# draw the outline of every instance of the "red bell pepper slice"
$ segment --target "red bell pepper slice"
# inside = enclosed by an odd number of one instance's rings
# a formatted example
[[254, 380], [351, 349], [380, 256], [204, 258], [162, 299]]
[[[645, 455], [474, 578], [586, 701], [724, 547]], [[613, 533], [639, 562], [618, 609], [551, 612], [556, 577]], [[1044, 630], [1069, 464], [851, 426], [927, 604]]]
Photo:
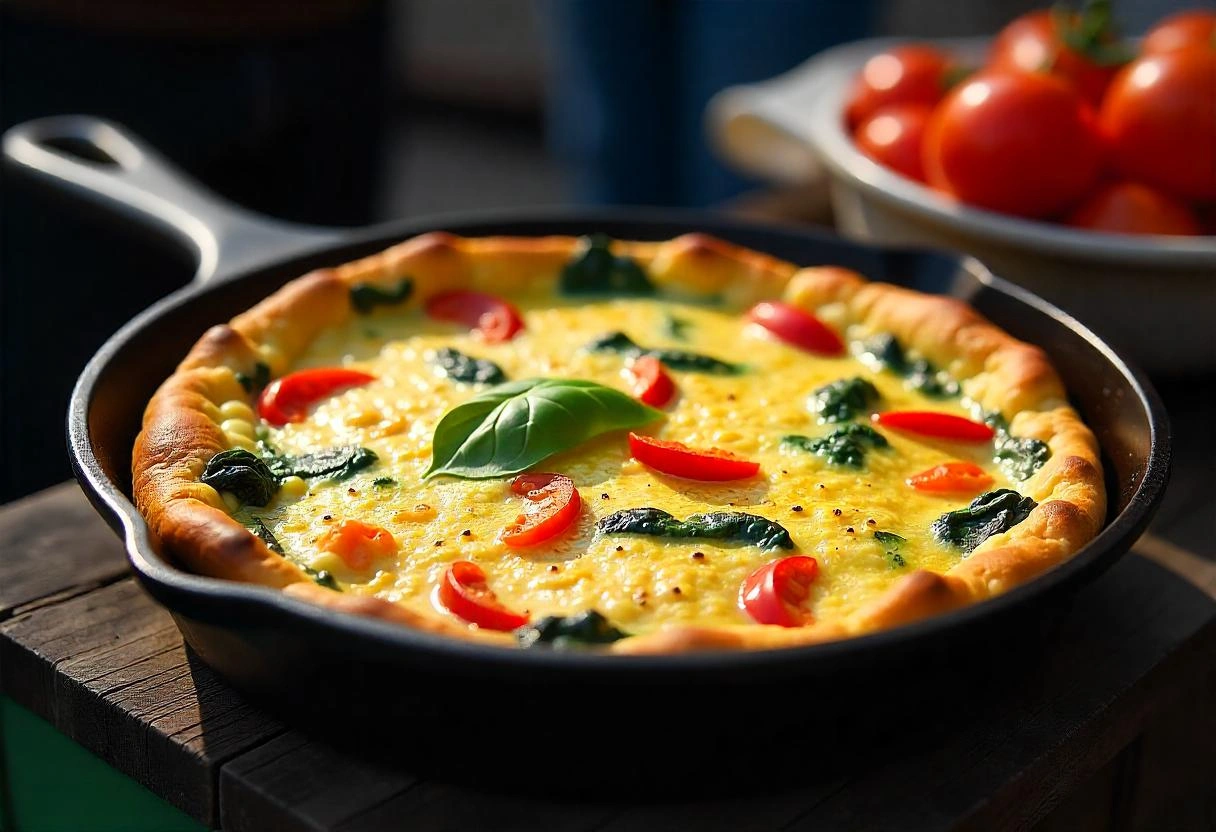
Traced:
[[813, 620], [810, 612], [801, 607], [810, 593], [810, 588], [819, 573], [818, 563], [814, 558], [806, 556], [792, 556], [768, 563], [753, 572], [744, 580], [739, 593], [739, 606], [759, 623], [787, 627], [803, 626]]
[[907, 483], [917, 490], [932, 493], [978, 493], [993, 483], [994, 479], [978, 465], [970, 462], [955, 461], [940, 464], [908, 478]]
[[273, 381], [261, 392], [258, 403], [258, 412], [262, 419], [275, 426], [281, 426], [289, 422], [298, 422], [306, 418], [309, 408], [314, 404], [338, 391], [375, 381], [376, 376], [358, 370], [336, 367], [322, 367], [294, 372]]
[[845, 354], [845, 343], [837, 333], [812, 314], [792, 305], [776, 302], [762, 302], [755, 305], [747, 314], [747, 319], [769, 331], [780, 340], [813, 353], [828, 356], [839, 356]]
[[519, 310], [507, 301], [491, 294], [473, 291], [458, 290], [441, 293], [430, 298], [426, 304], [426, 314], [433, 319], [462, 324], [478, 332], [484, 341], [493, 343], [511, 340], [525, 326]]
[[631, 381], [633, 395], [643, 403], [653, 407], [662, 407], [670, 401], [675, 391], [674, 382], [663, 366], [660, 360], [653, 356], [644, 355], [635, 359], [626, 369]]
[[365, 570], [378, 558], [394, 554], [397, 550], [398, 546], [391, 533], [380, 527], [364, 523], [357, 520], [345, 520], [337, 526], [330, 529], [318, 540], [318, 546], [321, 550], [334, 552], [352, 569], [360, 571]]
[[533, 546], [559, 535], [572, 525], [580, 514], [582, 502], [581, 497], [572, 480], [564, 475], [552, 473], [534, 473], [517, 476], [511, 483], [511, 490], [525, 499], [524, 512], [517, 517], [516, 521], [503, 530], [501, 540], [507, 545], [514, 548]]
[[472, 562], [458, 561], [449, 566], [442, 577], [438, 591], [438, 598], [443, 607], [456, 616], [485, 629], [504, 631], [516, 629], [528, 623], [528, 617], [511, 611], [501, 604], [494, 593], [488, 586], [483, 570]]
[[631, 455], [646, 466], [660, 472], [688, 479], [706, 481], [724, 481], [742, 479], [756, 475], [760, 468], [759, 464], [718, 448], [697, 449], [678, 442], [661, 440], [631, 432], [628, 437]]
[[951, 414], [927, 411], [891, 411], [873, 415], [872, 420], [883, 426], [929, 437], [969, 442], [984, 442], [992, 439], [996, 432], [988, 425]]

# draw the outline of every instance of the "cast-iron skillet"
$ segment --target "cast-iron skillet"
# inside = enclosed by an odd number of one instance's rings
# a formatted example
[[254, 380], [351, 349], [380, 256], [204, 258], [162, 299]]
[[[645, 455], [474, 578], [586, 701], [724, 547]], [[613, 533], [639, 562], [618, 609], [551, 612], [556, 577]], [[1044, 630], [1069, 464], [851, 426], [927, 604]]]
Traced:
[[[1145, 378], [1075, 320], [1025, 291], [994, 276], [975, 260], [943, 253], [862, 246], [828, 234], [702, 214], [637, 209], [545, 210], [417, 220], [351, 231], [293, 226], [252, 214], [209, 194], [113, 124], [78, 116], [39, 120], [15, 127], [3, 137], [8, 162], [191, 245], [200, 263], [195, 283], [154, 304], [109, 339], [83, 371], [69, 405], [68, 438], [73, 468], [94, 506], [123, 538], [133, 570], [147, 591], [170, 611], [198, 657], [277, 714], [334, 738], [372, 735], [362, 747], [458, 777], [527, 782], [542, 789], [703, 785], [771, 780], [777, 758], [799, 763], [777, 767], [805, 778], [824, 750], [864, 749], [884, 731], [907, 728], [910, 707], [923, 725], [936, 706], [955, 711], [984, 693], [982, 678], [1029, 666], [1074, 590], [1114, 562], [1144, 529], [1164, 492], [1170, 457], [1167, 421], [1161, 403]], [[619, 239], [662, 240], [696, 229], [801, 264], [841, 264], [876, 279], [963, 298], [1006, 331], [1047, 349], [1102, 448], [1111, 505], [1106, 528], [1069, 562], [995, 600], [899, 629], [834, 643], [777, 651], [638, 657], [496, 649], [324, 611], [270, 589], [195, 576], [164, 560], [130, 501], [130, 451], [148, 397], [207, 326], [224, 321], [311, 268], [340, 264], [433, 228], [472, 236], [606, 233]], [[618, 752], [628, 752], [629, 765], [617, 765]]]

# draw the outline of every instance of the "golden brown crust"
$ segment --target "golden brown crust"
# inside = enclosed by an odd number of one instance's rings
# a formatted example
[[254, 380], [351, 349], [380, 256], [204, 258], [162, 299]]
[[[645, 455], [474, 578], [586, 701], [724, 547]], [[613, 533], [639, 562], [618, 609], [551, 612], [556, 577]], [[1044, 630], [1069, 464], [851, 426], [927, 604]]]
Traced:
[[[868, 281], [847, 269], [830, 266], [803, 268], [700, 234], [688, 234], [665, 242], [615, 242], [612, 249], [643, 264], [656, 283], [671, 291], [720, 296], [739, 306], [775, 296], [812, 311], [854, 338], [885, 331], [962, 380], [964, 394], [984, 410], [1004, 414], [1014, 436], [1039, 438], [1050, 446], [1052, 456], [1019, 490], [1039, 503], [1024, 522], [988, 540], [944, 576], [920, 570], [906, 576], [843, 624], [813, 624], [804, 628], [672, 626], [615, 643], [614, 653], [645, 653], [779, 647], [813, 643], [903, 625], [1002, 593], [1066, 560], [1098, 532], [1106, 514], [1105, 494], [1096, 440], [1067, 403], [1063, 386], [1044, 351], [1005, 334], [962, 301]], [[460, 288], [509, 291], [552, 284], [584, 243], [573, 237], [467, 239], [435, 231], [360, 260], [303, 276], [227, 324], [208, 330], [148, 406], [133, 457], [135, 501], [166, 552], [190, 569], [209, 576], [268, 584], [333, 610], [392, 621], [422, 630], [495, 643], [511, 644], [509, 636], [481, 631], [437, 614], [420, 614], [387, 601], [338, 593], [316, 586], [300, 568], [278, 555], [228, 515], [222, 496], [198, 480], [207, 460], [230, 445], [221, 427], [220, 405], [231, 400], [253, 403], [236, 379], [264, 361], [275, 375], [283, 373], [321, 331], [350, 317], [349, 288], [362, 282], [390, 287], [407, 278], [414, 284], [410, 304], [420, 304], [437, 292]]]

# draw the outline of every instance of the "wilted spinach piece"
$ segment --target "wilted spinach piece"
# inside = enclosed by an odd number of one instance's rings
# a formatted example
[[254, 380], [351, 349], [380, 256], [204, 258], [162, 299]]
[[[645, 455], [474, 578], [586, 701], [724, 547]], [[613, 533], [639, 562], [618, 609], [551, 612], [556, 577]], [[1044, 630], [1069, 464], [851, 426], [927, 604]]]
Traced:
[[819, 417], [821, 421], [829, 423], [848, 421], [867, 410], [879, 400], [879, 392], [872, 383], [860, 377], [854, 377], [835, 381], [814, 390], [808, 401], [808, 408]]
[[254, 365], [254, 369], [252, 375], [247, 375], [238, 371], [235, 375], [238, 382], [247, 393], [255, 393], [259, 392], [269, 384], [271, 375], [270, 367], [263, 362], [258, 361]]
[[874, 536], [883, 548], [890, 566], [894, 568], [906, 566], [906, 562], [900, 552], [907, 539], [891, 532], [875, 531]]
[[1009, 432], [1007, 422], [1000, 413], [986, 413], [983, 421], [997, 433], [994, 439], [994, 460], [1009, 478], [1015, 481], [1023, 481], [1033, 475], [1051, 456], [1050, 447], [1043, 441], [1028, 437], [1013, 437]]
[[824, 458], [831, 464], [855, 468], [860, 468], [864, 465], [866, 450], [870, 448], [889, 448], [889, 443], [883, 436], [868, 425], [860, 424], [848, 424], [834, 430], [824, 437], [815, 438], [799, 435], [784, 436], [781, 441], [782, 445], [811, 453]]
[[558, 650], [611, 643], [628, 635], [616, 628], [602, 615], [593, 609], [571, 616], [550, 616], [514, 631], [521, 646], [527, 648], [543, 644]]
[[359, 283], [351, 286], [349, 293], [351, 305], [359, 314], [367, 314], [377, 307], [397, 305], [409, 299], [413, 290], [413, 280], [406, 278], [398, 283], [395, 287], [387, 288], [368, 283]]
[[610, 249], [611, 240], [607, 235], [595, 234], [584, 239], [585, 249], [564, 267], [559, 278], [559, 287], [564, 294], [575, 295], [598, 294], [619, 294], [652, 295], [657, 291], [641, 266], [628, 256], [615, 256]]
[[397, 485], [397, 481], [391, 477], [386, 476], [374, 479], [372, 485], [377, 488], [391, 487]]
[[956, 396], [961, 392], [959, 384], [944, 371], [938, 369], [925, 358], [909, 359], [896, 338], [888, 332], [874, 336], [864, 344], [864, 353], [890, 370], [908, 380], [910, 386], [930, 397], [941, 398]]
[[270, 550], [280, 555], [284, 554], [284, 550], [273, 534], [259, 517], [252, 516], [252, 527], [251, 531], [266, 544]]
[[787, 530], [779, 524], [766, 518], [742, 512], [716, 512], [692, 515], [682, 522], [667, 512], [651, 507], [619, 510], [597, 522], [596, 531], [602, 534], [638, 534], [660, 537], [710, 539], [754, 545], [764, 549], [774, 548], [793, 549], [794, 545]]
[[278, 480], [265, 461], [248, 451], [238, 448], [216, 454], [208, 461], [200, 478], [202, 482], [221, 492], [225, 491], [234, 494], [242, 503], [258, 506], [265, 506], [272, 500], [279, 487]]
[[594, 352], [613, 352], [628, 358], [636, 358], [646, 355], [653, 356], [671, 369], [720, 375], [736, 375], [746, 370], [743, 366], [726, 362], [706, 355], [676, 349], [646, 348], [639, 345], [622, 332], [618, 331], [601, 336], [588, 344], [585, 349]]
[[442, 371], [445, 376], [455, 381], [486, 384], [498, 384], [506, 381], [506, 376], [502, 369], [492, 361], [474, 358], [451, 348], [443, 348], [436, 351], [433, 363]]
[[379, 459], [373, 450], [357, 446], [341, 446], [297, 457], [289, 456], [278, 456], [267, 459], [267, 464], [274, 475], [281, 479], [290, 476], [305, 478], [327, 477], [331, 479], [344, 480], [374, 464]]
[[664, 313], [663, 331], [665, 335], [676, 340], [685, 341], [688, 339], [688, 332], [693, 326], [692, 322], [685, 318], [679, 317], [671, 313]]
[[336, 591], [341, 592], [342, 590], [339, 584], [332, 574], [325, 570], [316, 570], [308, 566], [301, 566], [302, 570], [312, 578], [314, 582], [326, 588]]
[[931, 524], [930, 530], [934, 538], [944, 544], [956, 546], [969, 553], [990, 537], [1008, 530], [1025, 519], [1038, 504], [1033, 500], [1009, 489], [998, 489], [981, 495], [973, 500], [968, 507], [944, 514]]

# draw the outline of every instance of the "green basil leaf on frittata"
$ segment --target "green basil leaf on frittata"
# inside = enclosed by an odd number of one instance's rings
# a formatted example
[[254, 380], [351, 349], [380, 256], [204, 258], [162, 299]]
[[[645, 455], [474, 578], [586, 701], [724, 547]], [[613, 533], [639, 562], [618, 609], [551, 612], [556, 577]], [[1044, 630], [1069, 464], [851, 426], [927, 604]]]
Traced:
[[643, 268], [630, 257], [614, 255], [610, 249], [611, 239], [602, 233], [584, 238], [584, 250], [564, 267], [558, 279], [561, 292], [568, 295], [611, 294], [653, 295], [656, 290]]
[[413, 281], [406, 277], [393, 287], [389, 288], [369, 283], [359, 283], [350, 287], [349, 295], [351, 304], [355, 311], [361, 314], [368, 314], [377, 307], [398, 305], [408, 300], [413, 290]]
[[242, 503], [258, 506], [265, 506], [272, 500], [279, 487], [278, 479], [264, 461], [249, 451], [238, 448], [216, 454], [206, 464], [200, 480], [218, 491], [233, 493]]
[[522, 472], [556, 453], [567, 450], [604, 433], [644, 425], [659, 418], [664, 414], [644, 405], [619, 390], [590, 381], [563, 379], [530, 379], [499, 385], [457, 406], [444, 415], [435, 429], [432, 442], [432, 462], [423, 478], [444, 475], [473, 479], [502, 477]]
[[969, 553], [990, 537], [1006, 531], [1026, 519], [1037, 504], [1034, 500], [1009, 489], [998, 489], [978, 496], [965, 508], [946, 513], [933, 522], [930, 528], [933, 537], [941, 543], [958, 547]]

